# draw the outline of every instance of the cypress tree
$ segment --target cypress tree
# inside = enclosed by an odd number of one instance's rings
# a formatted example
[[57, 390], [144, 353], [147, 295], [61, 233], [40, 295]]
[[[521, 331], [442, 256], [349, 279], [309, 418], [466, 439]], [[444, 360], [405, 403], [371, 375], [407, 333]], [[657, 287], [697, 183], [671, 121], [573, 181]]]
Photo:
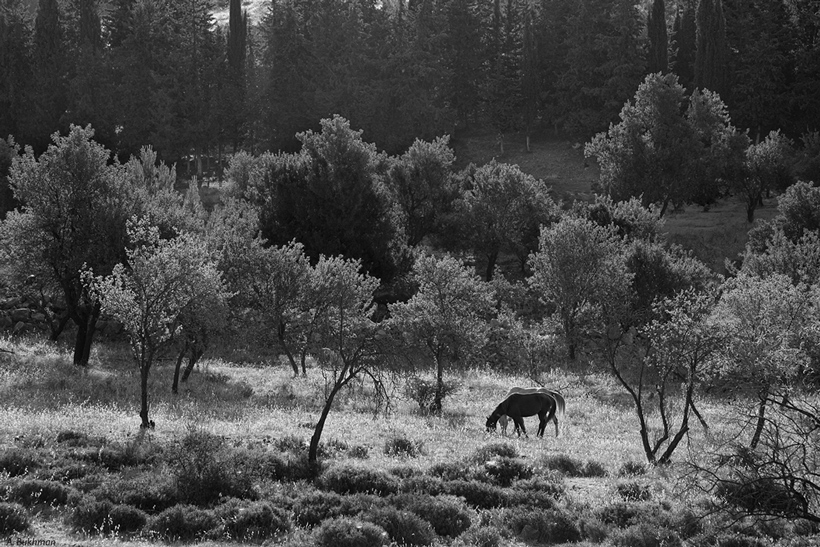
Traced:
[[728, 69], [727, 62], [728, 54], [726, 34], [726, 24], [721, 0], [700, 0], [697, 11], [697, 40], [695, 64], [695, 86], [700, 89], [708, 89], [724, 96], [726, 89], [726, 74]]
[[668, 70], [668, 55], [667, 53], [668, 43], [664, 0], [654, 0], [648, 15], [647, 24], [647, 30], [649, 41], [647, 68], [649, 73], [666, 73]]
[[60, 128], [60, 120], [65, 108], [66, 94], [65, 69], [64, 56], [65, 46], [59, 8], [57, 0], [39, 0], [38, 8], [34, 27], [34, 53], [33, 57], [34, 83], [33, 102], [35, 106], [32, 140], [36, 149], [44, 150], [50, 141], [50, 135]]
[[690, 89], [694, 80], [694, 67], [696, 43], [696, 26], [694, 9], [689, 3], [678, 9], [673, 28], [673, 51], [672, 70], [679, 78], [679, 83]]

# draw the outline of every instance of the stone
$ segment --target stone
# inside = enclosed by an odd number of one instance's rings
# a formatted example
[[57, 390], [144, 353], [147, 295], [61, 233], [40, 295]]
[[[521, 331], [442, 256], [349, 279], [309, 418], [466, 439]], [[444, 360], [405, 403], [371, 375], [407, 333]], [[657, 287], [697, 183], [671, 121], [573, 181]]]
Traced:
[[20, 322], [24, 322], [29, 320], [31, 312], [28, 308], [18, 308], [11, 311], [10, 316], [13, 322], [17, 323]]

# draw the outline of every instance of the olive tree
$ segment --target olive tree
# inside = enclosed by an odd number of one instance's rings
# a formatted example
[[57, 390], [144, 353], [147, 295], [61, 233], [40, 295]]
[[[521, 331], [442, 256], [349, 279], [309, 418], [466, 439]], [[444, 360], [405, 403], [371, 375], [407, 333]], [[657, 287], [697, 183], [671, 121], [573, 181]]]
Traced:
[[390, 306], [390, 326], [401, 334], [407, 354], [422, 355], [436, 370], [436, 388], [431, 410], [440, 414], [445, 391], [444, 372], [448, 368], [470, 365], [469, 354], [479, 351], [487, 337], [488, 321], [493, 313], [493, 291], [492, 286], [478, 279], [473, 272], [451, 256], [438, 257], [431, 255], [418, 256], [412, 272], [413, 278], [418, 285], [418, 290], [406, 303], [397, 303]]
[[172, 239], [161, 239], [159, 229], [143, 219], [134, 218], [128, 222], [128, 234], [132, 247], [126, 251], [127, 262], [117, 264], [109, 275], [95, 276], [91, 269], [83, 270], [83, 283], [90, 293], [100, 304], [102, 310], [122, 323], [129, 338], [131, 349], [140, 373], [141, 407], [141, 428], [153, 427], [153, 421], [149, 420], [148, 381], [150, 370], [158, 354], [172, 339], [180, 327], [183, 313], [199, 300], [206, 297], [223, 303], [229, 296], [204, 239], [191, 234], [182, 234]]
[[530, 262], [533, 273], [530, 283], [544, 302], [553, 307], [559, 318], [565, 339], [568, 357], [574, 361], [581, 340], [585, 323], [600, 313], [601, 305], [613, 295], [623, 295], [628, 289], [631, 276], [627, 273], [624, 255], [624, 245], [613, 226], [602, 226], [589, 220], [572, 216], [566, 216], [558, 222], [541, 230], [538, 251], [531, 255]]
[[382, 361], [383, 349], [380, 342], [382, 329], [371, 318], [374, 291], [379, 287], [379, 280], [359, 271], [362, 265], [359, 261], [335, 257], [322, 256], [312, 270], [312, 291], [317, 303], [321, 302], [323, 309], [313, 315], [312, 330], [309, 337], [310, 351], [323, 378], [323, 391], [324, 403], [309, 445], [308, 460], [313, 463], [317, 460], [319, 444], [324, 427], [336, 397], [341, 390], [356, 380], [372, 380], [376, 397], [387, 396], [383, 374], [385, 367]]
[[31, 148], [27, 148], [25, 154], [14, 158], [8, 181], [21, 207], [9, 213], [0, 230], [0, 238], [16, 273], [24, 279], [33, 274], [44, 287], [58, 287], [68, 316], [77, 326], [73, 360], [76, 365], [87, 365], [96, 324], [100, 311], [99, 305], [89, 294], [81, 279], [81, 270], [84, 263], [101, 274], [110, 273], [115, 264], [124, 259], [123, 251], [126, 243], [125, 222], [137, 209], [121, 165], [109, 162], [111, 153], [101, 145], [93, 141], [94, 131], [89, 127], [72, 126], [67, 136], [52, 135], [53, 143], [38, 159]]

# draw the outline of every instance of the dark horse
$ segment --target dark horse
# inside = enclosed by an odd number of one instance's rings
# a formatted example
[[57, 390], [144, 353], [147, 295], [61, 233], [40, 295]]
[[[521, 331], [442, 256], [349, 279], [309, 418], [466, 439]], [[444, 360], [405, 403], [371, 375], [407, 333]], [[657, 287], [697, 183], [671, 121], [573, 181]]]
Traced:
[[538, 415], [540, 421], [537, 435], [542, 436], [548, 422], [554, 418], [557, 406], [554, 398], [547, 393], [515, 393], [504, 399], [487, 419], [486, 425], [487, 431], [494, 430], [499, 419], [502, 415], [507, 415], [515, 424], [519, 438], [522, 431], [527, 436], [524, 424], [523, 417]]

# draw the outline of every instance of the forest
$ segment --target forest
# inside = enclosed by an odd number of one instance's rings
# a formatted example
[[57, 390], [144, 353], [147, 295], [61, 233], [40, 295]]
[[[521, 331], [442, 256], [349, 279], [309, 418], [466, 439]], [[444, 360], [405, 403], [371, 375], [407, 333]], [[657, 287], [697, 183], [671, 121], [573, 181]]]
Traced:
[[[306, 547], [406, 545], [487, 546], [560, 545], [742, 547], [816, 545], [820, 532], [820, 108], [817, 4], [807, 0], [652, 2], [585, 0], [273, 1], [257, 22], [231, 0], [226, 28], [214, 24], [215, 5], [202, 0], [7, 1], [0, 11], [1, 139], [0, 307], [0, 533], [11, 541], [244, 542]], [[598, 175], [588, 199], [572, 199], [499, 155], [483, 163], [458, 164], [453, 143], [478, 133], [529, 144], [548, 138], [572, 139]], [[746, 246], [718, 272], [669, 239], [664, 224], [687, 207], [707, 210], [727, 200], [743, 204]], [[563, 394], [554, 432], [501, 436], [493, 420], [515, 386], [539, 386]], [[764, 199], [777, 205], [764, 220], [756, 216]]]

